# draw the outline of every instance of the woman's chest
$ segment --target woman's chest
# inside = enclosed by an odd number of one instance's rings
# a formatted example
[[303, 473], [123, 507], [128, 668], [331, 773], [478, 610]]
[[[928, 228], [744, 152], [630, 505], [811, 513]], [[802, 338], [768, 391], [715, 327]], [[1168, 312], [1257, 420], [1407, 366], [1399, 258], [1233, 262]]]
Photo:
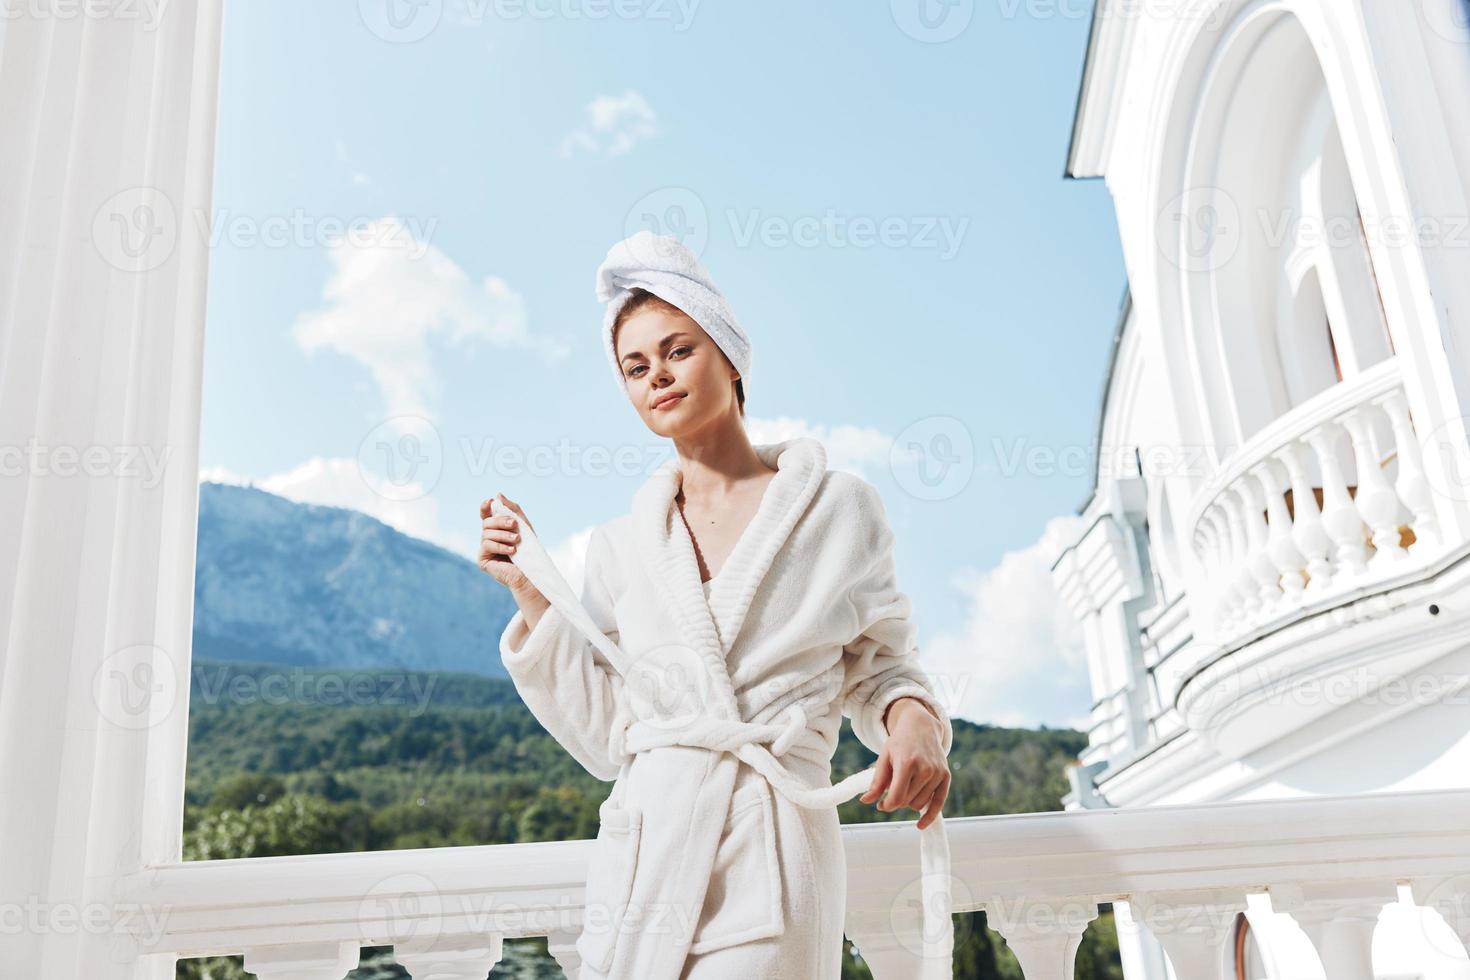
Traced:
[[777, 661], [785, 654], [813, 646], [840, 646], [857, 635], [857, 615], [849, 595], [853, 583], [850, 573], [832, 571], [831, 542], [808, 541], [804, 535], [794, 535], [764, 568], [752, 571], [744, 562], [722, 569], [712, 581], [702, 583], [694, 563], [687, 558], [653, 574], [639, 561], [623, 563], [612, 597], [620, 645], [633, 661], [643, 659], [653, 652], [679, 646], [723, 656], [731, 666], [763, 657]]

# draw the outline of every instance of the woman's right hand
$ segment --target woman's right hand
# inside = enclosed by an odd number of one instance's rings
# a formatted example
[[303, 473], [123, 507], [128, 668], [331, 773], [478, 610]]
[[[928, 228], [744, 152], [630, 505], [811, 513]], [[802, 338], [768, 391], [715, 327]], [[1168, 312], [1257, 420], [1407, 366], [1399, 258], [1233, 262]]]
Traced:
[[518, 520], [525, 520], [527, 526], [535, 529], [518, 504], [497, 493], [497, 498], [515, 513], [492, 515], [492, 498], [481, 503], [482, 533], [478, 561], [480, 569], [508, 588], [521, 606], [544, 604], [546, 600], [525, 575], [510, 559], [520, 540]]

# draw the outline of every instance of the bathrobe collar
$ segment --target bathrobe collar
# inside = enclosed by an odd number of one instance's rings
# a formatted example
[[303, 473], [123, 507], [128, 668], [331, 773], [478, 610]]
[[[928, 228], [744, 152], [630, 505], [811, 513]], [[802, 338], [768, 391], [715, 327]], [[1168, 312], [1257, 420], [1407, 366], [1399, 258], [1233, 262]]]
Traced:
[[650, 577], [668, 599], [669, 612], [679, 626], [683, 642], [703, 656], [712, 676], [724, 682], [714, 687], [724, 692], [723, 705], [731, 717], [739, 717], [725, 663], [753, 599], [782, 544], [813, 499], [827, 469], [825, 448], [812, 437], [797, 437], [779, 442], [752, 446], [762, 461], [778, 470], [767, 486], [757, 511], [713, 582], [706, 602], [692, 539], [675, 502], [683, 478], [677, 455], [663, 463], [635, 494], [632, 509], [635, 534], [642, 558]]

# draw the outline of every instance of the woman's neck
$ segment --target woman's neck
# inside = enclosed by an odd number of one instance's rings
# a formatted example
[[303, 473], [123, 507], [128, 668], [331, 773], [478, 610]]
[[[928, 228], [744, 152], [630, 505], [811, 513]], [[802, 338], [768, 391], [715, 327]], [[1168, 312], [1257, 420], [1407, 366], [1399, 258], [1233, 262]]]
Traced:
[[757, 454], [744, 429], [738, 422], [736, 431], [685, 443], [675, 442], [679, 457], [680, 481], [679, 499], [681, 503], [692, 499], [696, 502], [724, 500], [750, 481], [772, 474], [773, 470]]

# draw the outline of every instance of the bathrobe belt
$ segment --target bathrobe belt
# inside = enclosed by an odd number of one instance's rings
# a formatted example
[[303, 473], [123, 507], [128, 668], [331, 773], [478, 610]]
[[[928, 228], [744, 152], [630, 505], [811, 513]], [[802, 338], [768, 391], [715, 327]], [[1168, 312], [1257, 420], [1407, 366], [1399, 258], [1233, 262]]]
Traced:
[[[697, 715], [651, 722], [627, 718], [625, 704], [620, 712], [626, 723], [614, 727], [609, 754], [625, 768], [637, 753], [664, 746], [678, 745], [732, 753], [762, 774], [774, 788], [793, 803], [812, 809], [832, 808], [867, 791], [877, 773], [874, 767], [865, 768], [827, 787], [808, 787], [778, 760], [805, 732], [809, 718], [799, 702], [794, 702], [784, 710], [782, 723], [759, 723]], [[950, 848], [941, 812], [929, 826], [919, 831], [923, 920], [921, 980], [952, 980], [953, 935]], [[626, 675], [630, 658], [597, 627], [524, 520], [517, 523], [521, 539], [511, 559], [545, 598], [600, 650], [620, 675]], [[496, 498], [492, 501], [492, 514], [513, 513]]]

